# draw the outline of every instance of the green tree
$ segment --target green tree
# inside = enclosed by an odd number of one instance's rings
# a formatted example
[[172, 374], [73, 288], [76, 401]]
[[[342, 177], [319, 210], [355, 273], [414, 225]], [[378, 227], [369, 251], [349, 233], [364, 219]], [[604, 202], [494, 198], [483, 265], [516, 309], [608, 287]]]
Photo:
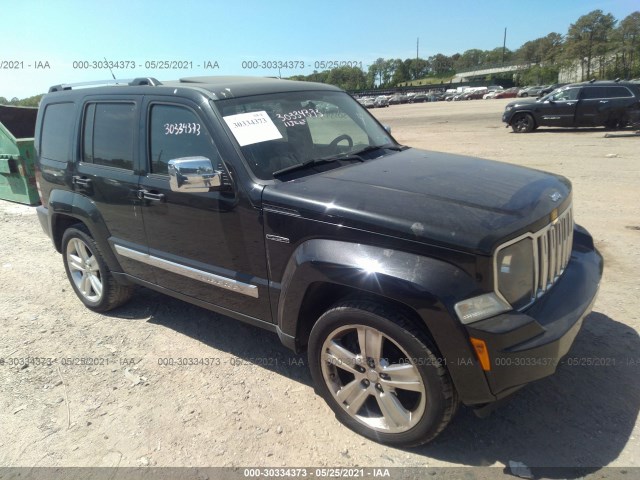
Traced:
[[428, 75], [430, 70], [430, 66], [429, 61], [424, 59], [417, 58], [415, 59], [408, 59], [403, 63], [407, 64], [408, 62], [408, 67], [410, 75], [410, 80], [415, 80], [420, 79]]
[[365, 74], [360, 68], [356, 67], [343, 66], [330, 70], [326, 80], [326, 83], [334, 85], [345, 90], [359, 90], [367, 87], [367, 80]]
[[484, 51], [477, 49], [471, 49], [465, 51], [454, 64], [455, 71], [460, 71], [471, 70], [484, 64], [485, 64], [484, 56], [485, 57]]
[[454, 59], [445, 55], [438, 53], [428, 59], [429, 63], [431, 67], [431, 73], [437, 76], [443, 76], [452, 73], [454, 63]]
[[367, 74], [370, 82], [372, 86], [382, 86], [384, 82], [385, 73], [387, 61], [382, 58], [378, 58], [369, 68]]
[[637, 11], [632, 13], [623, 19], [616, 30], [614, 40], [618, 46], [618, 53], [620, 56], [620, 67], [618, 69], [620, 76], [627, 78], [635, 77], [640, 75], [640, 12]]
[[582, 79], [591, 78], [593, 71], [593, 61], [596, 57], [600, 60], [599, 67], [600, 71], [603, 72], [606, 55], [610, 49], [610, 38], [613, 32], [616, 21], [614, 17], [610, 14], [605, 14], [600, 10], [595, 10], [582, 16], [573, 24], [569, 28], [565, 42], [565, 51], [568, 58], [573, 60], [577, 59], [580, 60], [582, 68]]
[[491, 65], [495, 65], [503, 63], [503, 61], [506, 63], [512, 61], [514, 53], [506, 47], [504, 50], [504, 60], [503, 58], [503, 47], [497, 47], [492, 50], [486, 51], [484, 53], [484, 60], [485, 64]]
[[562, 50], [563, 42], [562, 36], [557, 33], [551, 33], [546, 36], [525, 42], [514, 54], [515, 59], [524, 63], [538, 64], [548, 62], [553, 63], [557, 61]]
[[401, 59], [393, 60], [393, 75], [391, 80], [391, 84], [395, 86], [403, 82], [411, 80], [410, 65], [410, 60], [401, 61]]

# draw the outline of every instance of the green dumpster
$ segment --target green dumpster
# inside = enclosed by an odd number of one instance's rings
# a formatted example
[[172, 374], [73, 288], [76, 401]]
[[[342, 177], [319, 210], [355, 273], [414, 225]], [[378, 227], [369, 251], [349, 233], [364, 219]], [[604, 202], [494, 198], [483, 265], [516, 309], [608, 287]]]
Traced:
[[37, 112], [37, 108], [29, 107], [17, 107], [0, 105], [0, 199], [33, 205], [40, 203], [37, 190], [35, 176], [35, 164], [34, 135]]

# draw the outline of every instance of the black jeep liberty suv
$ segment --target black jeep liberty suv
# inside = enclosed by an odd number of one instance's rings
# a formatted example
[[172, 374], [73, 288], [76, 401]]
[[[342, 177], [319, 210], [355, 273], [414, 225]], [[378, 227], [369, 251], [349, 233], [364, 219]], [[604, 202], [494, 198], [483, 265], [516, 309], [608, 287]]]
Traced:
[[560, 176], [497, 162], [404, 147], [348, 94], [332, 86], [267, 78], [202, 77], [162, 83], [149, 77], [101, 87], [53, 86], [40, 105], [35, 142], [38, 160], [39, 220], [62, 258], [71, 285], [84, 305], [101, 313], [128, 301], [135, 283], [277, 333], [282, 343], [296, 351], [306, 351], [316, 389], [343, 424], [370, 439], [396, 446], [413, 446], [432, 440], [450, 421], [460, 402], [481, 411], [530, 382], [552, 374], [574, 340], [595, 299], [602, 273], [602, 261], [588, 232], [573, 223], [571, 182]]

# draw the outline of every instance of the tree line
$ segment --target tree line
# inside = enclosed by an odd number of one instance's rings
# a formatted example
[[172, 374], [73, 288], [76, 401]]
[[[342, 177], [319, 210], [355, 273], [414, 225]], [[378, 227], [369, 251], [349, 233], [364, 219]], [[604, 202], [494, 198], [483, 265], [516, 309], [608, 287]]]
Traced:
[[[347, 90], [358, 90], [395, 87], [418, 82], [424, 85], [446, 83], [457, 73], [504, 64], [524, 64], [530, 67], [519, 72], [515, 78], [511, 72], [502, 77], [521, 85], [535, 83], [556, 83], [560, 69], [574, 67], [580, 70], [581, 80], [596, 78], [629, 78], [640, 77], [640, 11], [635, 11], [619, 22], [610, 13], [606, 14], [601, 10], [594, 10], [571, 24], [566, 34], [552, 32], [543, 37], [526, 42], [516, 50], [499, 47], [489, 50], [472, 49], [449, 56], [439, 53], [428, 58], [398, 59], [379, 58], [364, 70], [357, 67], [341, 67], [331, 70], [290, 77], [292, 79], [330, 83]], [[499, 74], [490, 80], [501, 79]]]

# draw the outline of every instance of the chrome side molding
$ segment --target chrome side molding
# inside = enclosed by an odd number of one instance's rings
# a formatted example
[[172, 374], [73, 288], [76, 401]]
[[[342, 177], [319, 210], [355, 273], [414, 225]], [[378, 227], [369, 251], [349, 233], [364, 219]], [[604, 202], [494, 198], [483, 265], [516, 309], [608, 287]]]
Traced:
[[181, 275], [228, 290], [249, 296], [254, 298], [258, 298], [259, 294], [257, 286], [207, 272], [163, 259], [116, 244], [115, 247], [117, 253], [125, 257]]

